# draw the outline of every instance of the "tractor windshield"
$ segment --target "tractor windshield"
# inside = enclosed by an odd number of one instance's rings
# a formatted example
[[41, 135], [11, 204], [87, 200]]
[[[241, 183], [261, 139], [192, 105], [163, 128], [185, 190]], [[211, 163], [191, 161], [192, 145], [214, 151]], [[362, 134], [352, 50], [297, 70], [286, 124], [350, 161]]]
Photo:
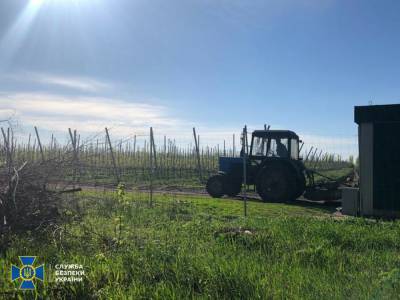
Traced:
[[263, 157], [267, 156], [268, 157], [276, 157], [289, 158], [289, 140], [286, 138], [273, 138], [259, 137], [255, 136], [253, 139], [251, 155], [254, 156]]

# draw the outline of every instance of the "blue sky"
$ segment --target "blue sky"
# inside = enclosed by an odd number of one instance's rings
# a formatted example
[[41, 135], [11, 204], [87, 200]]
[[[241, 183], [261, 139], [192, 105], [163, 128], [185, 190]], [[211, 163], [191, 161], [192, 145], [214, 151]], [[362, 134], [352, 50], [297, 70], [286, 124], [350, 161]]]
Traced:
[[267, 123], [275, 127], [291, 129], [308, 138], [309, 142], [341, 142], [348, 148], [354, 141], [357, 130], [353, 120], [353, 105], [400, 103], [400, 33], [400, 1], [275, 0], [188, 0], [182, 1], [169, 0], [1, 0], [0, 5], [0, 115], [12, 114], [25, 127], [36, 125], [44, 129], [59, 131], [70, 126], [89, 131], [112, 125], [121, 128], [121, 134], [144, 130], [151, 125], [161, 134], [180, 135], [189, 133], [192, 126], [200, 128], [204, 134], [219, 140], [232, 132], [239, 132], [245, 123], [254, 128]]

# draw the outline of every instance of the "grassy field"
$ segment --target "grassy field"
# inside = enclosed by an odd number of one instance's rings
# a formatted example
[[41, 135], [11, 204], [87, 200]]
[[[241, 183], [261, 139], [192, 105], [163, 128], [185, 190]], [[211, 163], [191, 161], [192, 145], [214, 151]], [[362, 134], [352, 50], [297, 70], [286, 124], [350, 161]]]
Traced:
[[[400, 299], [400, 222], [380, 221], [333, 217], [334, 207], [300, 204], [267, 204], [255, 201], [249, 202], [249, 217], [243, 219], [243, 204], [240, 200], [226, 199], [217, 200], [206, 197], [165, 194], [155, 196], [153, 206], [149, 207], [148, 194], [131, 194], [120, 192], [82, 192], [76, 199], [71, 196], [66, 199], [62, 211], [62, 222], [57, 228], [39, 233], [26, 233], [14, 236], [7, 250], [2, 253], [0, 260], [1, 265], [0, 296], [5, 298], [92, 299], [299, 299]], [[18, 264], [18, 255], [37, 255], [39, 262], [45, 263], [47, 280], [38, 284], [37, 293], [17, 291], [17, 285], [11, 282], [9, 270], [12, 263]], [[82, 283], [56, 283], [52, 281], [55, 264], [70, 263], [82, 264], [87, 276]]]

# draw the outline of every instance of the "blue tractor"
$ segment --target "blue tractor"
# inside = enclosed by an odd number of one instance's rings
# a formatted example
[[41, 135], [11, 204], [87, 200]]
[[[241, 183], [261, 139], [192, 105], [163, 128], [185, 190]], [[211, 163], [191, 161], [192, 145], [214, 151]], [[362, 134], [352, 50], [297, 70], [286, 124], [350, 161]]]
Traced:
[[[301, 158], [299, 158], [299, 138], [297, 134], [292, 131], [284, 130], [257, 130], [252, 133], [250, 149], [246, 161], [246, 184], [255, 186], [257, 192], [264, 201], [273, 202], [285, 202], [296, 199], [304, 193], [307, 189], [306, 178], [310, 179], [310, 173], [306, 168]], [[224, 195], [235, 196], [239, 194], [241, 190], [243, 182], [243, 149], [240, 157], [219, 157], [219, 169], [218, 173], [210, 177], [207, 182], [206, 187], [207, 192], [214, 198], [218, 198]]]

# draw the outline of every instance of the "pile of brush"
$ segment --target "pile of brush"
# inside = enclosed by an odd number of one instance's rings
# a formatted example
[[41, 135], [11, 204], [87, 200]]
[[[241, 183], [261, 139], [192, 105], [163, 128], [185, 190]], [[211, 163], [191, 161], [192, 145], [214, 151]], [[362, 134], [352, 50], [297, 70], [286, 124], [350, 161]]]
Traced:
[[60, 187], [59, 183], [69, 174], [65, 174], [73, 167], [73, 157], [66, 155], [61, 159], [53, 159], [43, 160], [39, 162], [14, 162], [8, 152], [6, 161], [0, 168], [0, 235], [9, 232], [23, 232], [29, 230], [33, 231], [56, 223], [59, 216], [58, 208], [60, 208], [61, 194], [66, 192], [71, 191], [66, 184]]

